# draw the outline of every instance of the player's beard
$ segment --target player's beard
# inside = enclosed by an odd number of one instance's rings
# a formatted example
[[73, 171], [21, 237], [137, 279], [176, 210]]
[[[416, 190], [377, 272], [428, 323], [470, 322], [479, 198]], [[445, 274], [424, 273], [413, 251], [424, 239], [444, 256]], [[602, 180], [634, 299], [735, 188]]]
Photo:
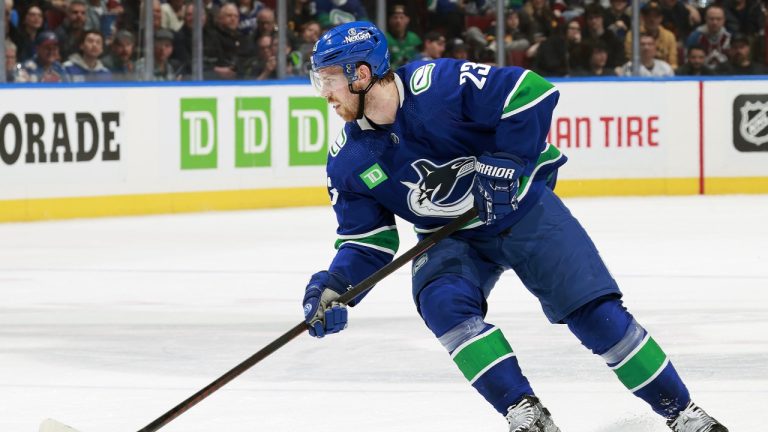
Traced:
[[353, 97], [350, 97], [347, 101], [343, 103], [339, 102], [338, 108], [336, 110], [337, 114], [346, 122], [350, 122], [356, 120], [357, 114], [359, 107], [359, 99], [357, 95], [353, 95]]

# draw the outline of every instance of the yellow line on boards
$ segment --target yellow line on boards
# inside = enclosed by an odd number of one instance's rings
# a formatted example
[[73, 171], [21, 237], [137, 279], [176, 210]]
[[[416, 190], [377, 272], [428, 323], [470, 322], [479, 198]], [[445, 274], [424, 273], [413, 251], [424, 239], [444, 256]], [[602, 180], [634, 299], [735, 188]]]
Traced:
[[137, 215], [228, 210], [260, 209], [269, 208], [329, 205], [329, 197], [325, 187], [303, 187], [297, 188], [241, 190], [122, 195], [106, 196], [54, 198], [28, 199], [0, 201], [0, 222], [34, 221], [38, 220]]
[[705, 194], [768, 194], [768, 177], [753, 177], [725, 178], [716, 177], [705, 179]]
[[690, 195], [699, 193], [699, 178], [653, 178], [651, 179], [598, 179], [576, 180], [558, 180], [556, 190], [557, 194], [564, 197], [586, 197], [609, 196], [641, 196], [664, 195]]
[[[258, 209], [309, 206], [325, 206], [329, 204], [329, 198], [325, 187], [301, 187], [296, 188], [187, 192], [80, 197], [22, 199], [16, 200], [0, 200], [0, 222], [12, 222], [78, 218], [159, 214], [210, 211]], [[699, 178], [673, 178], [669, 179], [609, 179], [559, 180], [556, 189], [558, 195], [565, 197], [690, 195], [699, 194]], [[768, 177], [747, 177], [743, 178], [708, 178], [705, 182], [705, 194], [768, 194]]]

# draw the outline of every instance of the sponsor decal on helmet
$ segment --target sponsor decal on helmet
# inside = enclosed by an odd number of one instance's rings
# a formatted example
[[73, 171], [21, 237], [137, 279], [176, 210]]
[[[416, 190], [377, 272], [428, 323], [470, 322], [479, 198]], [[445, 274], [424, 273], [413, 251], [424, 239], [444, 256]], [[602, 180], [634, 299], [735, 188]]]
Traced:
[[347, 44], [355, 42], [363, 41], [371, 38], [371, 34], [368, 32], [357, 33], [354, 28], [350, 28], [348, 32], [348, 36], [344, 38], [343, 44]]

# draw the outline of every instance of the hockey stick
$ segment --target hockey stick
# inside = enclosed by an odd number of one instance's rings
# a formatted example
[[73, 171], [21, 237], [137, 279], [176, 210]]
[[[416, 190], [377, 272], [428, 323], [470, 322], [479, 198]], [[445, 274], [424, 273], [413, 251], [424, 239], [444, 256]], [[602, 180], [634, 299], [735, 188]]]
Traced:
[[[159, 417], [137, 432], [155, 432], [179, 416], [253, 366], [307, 330], [307, 324], [303, 320], [300, 323], [202, 389]], [[364, 293], [385, 278], [417, 256], [425, 252], [441, 240], [468, 224], [477, 214], [477, 210], [472, 208], [419, 242], [410, 249], [353, 287], [336, 300], [341, 303], [346, 304], [359, 295]], [[48, 418], [41, 426], [40, 432], [76, 432], [78, 431]]]

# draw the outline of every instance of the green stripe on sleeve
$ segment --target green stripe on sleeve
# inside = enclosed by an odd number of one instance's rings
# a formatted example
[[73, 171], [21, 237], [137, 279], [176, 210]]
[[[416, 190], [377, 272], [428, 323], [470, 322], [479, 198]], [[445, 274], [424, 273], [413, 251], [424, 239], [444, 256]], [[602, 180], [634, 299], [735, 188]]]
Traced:
[[554, 85], [534, 72], [530, 71], [526, 71], [518, 83], [506, 98], [502, 112], [502, 118], [505, 118], [534, 105], [549, 92], [553, 91]]
[[337, 240], [335, 243], [335, 248], [338, 249], [345, 243], [357, 244], [392, 254], [393, 255], [396, 253], [399, 247], [399, 238], [397, 230], [393, 228], [394, 229], [381, 230], [370, 235], [358, 237], [350, 236], [346, 236]]
[[503, 335], [500, 329], [495, 329], [478, 336], [469, 342], [460, 347], [453, 353], [453, 360], [458, 366], [464, 376], [471, 382], [477, 379], [482, 372], [505, 357], [513, 355], [513, 350]]
[[648, 337], [638, 351], [618, 365], [614, 370], [619, 379], [626, 387], [634, 392], [640, 389], [645, 384], [665, 366], [667, 358], [666, 355], [653, 338]]
[[548, 143], [546, 148], [542, 152], [537, 160], [533, 173], [529, 176], [525, 176], [521, 177], [519, 186], [518, 199], [522, 200], [525, 196], [529, 188], [531, 179], [534, 178], [539, 169], [543, 166], [558, 161], [562, 156], [561, 151], [556, 147]]

